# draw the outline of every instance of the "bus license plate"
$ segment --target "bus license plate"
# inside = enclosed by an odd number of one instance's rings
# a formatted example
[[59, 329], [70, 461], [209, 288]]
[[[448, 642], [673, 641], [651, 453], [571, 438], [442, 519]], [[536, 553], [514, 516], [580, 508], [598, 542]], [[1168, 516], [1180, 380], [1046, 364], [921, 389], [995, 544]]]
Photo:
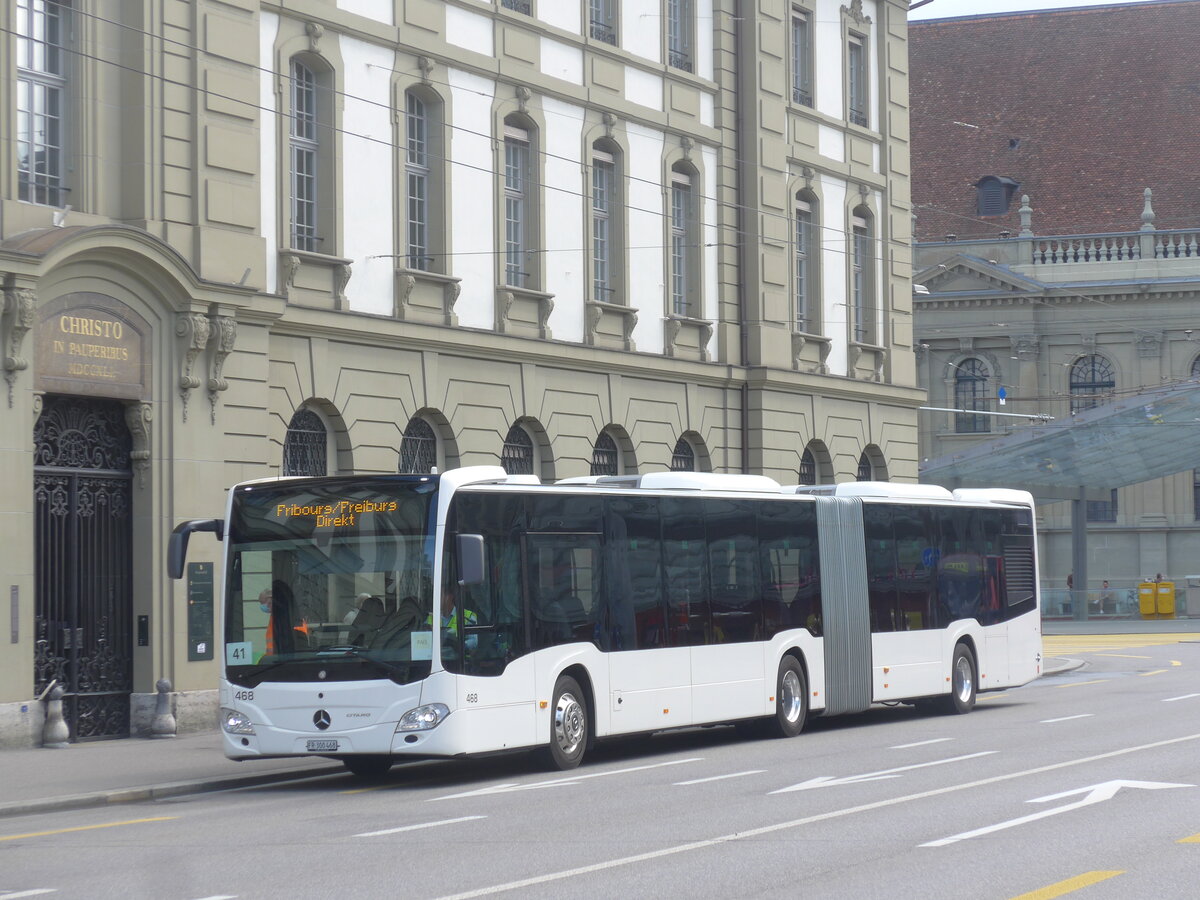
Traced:
[[312, 752], [322, 752], [335, 751], [339, 748], [337, 739], [311, 739], [306, 741], [306, 750]]

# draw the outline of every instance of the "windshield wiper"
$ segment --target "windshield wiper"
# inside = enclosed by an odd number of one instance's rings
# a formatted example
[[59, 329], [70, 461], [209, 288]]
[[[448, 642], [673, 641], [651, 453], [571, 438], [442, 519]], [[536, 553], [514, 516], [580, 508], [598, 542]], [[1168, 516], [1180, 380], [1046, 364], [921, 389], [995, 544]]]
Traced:
[[409, 669], [388, 662], [377, 658], [365, 652], [359, 647], [349, 645], [324, 648], [317, 651], [318, 657], [334, 654], [344, 656], [348, 656], [364, 660], [380, 668], [396, 677], [406, 681], [409, 676]]

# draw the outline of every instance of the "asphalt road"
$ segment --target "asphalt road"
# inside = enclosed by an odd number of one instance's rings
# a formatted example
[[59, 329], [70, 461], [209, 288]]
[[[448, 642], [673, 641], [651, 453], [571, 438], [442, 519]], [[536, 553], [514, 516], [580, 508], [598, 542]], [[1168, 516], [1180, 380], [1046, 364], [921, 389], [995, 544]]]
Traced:
[[960, 898], [1193, 898], [1200, 873], [1200, 643], [1144, 644], [1145, 639], [1132, 635], [1064, 648], [1086, 660], [1084, 667], [1004, 694], [984, 695], [971, 715], [953, 717], [919, 713], [908, 707], [878, 707], [858, 716], [813, 721], [795, 740], [742, 739], [726, 726], [602, 744], [574, 773], [546, 772], [527, 756], [398, 766], [383, 782], [363, 783], [341, 774], [266, 787], [111, 808], [38, 815], [5, 821], [0, 829], [0, 897], [174, 898], [411, 897], [649, 897]]

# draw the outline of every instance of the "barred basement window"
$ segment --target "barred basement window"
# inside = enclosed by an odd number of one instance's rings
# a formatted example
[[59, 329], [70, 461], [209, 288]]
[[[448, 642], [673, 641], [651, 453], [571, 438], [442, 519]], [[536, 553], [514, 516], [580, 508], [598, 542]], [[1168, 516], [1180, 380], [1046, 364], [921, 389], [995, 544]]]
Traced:
[[858, 464], [856, 480], [860, 482], [869, 481], [873, 480], [873, 468], [870, 460], [865, 450], [861, 455]]
[[437, 464], [437, 440], [432, 427], [426, 420], [414, 416], [407, 425], [401, 442], [398, 471], [403, 474], [428, 474]]
[[612, 437], [606, 433], [601, 433], [594, 446], [590, 474], [594, 476], [619, 475], [618, 450]]
[[815, 458], [811, 450], [806, 449], [803, 454], [799, 468], [798, 477], [800, 485], [815, 485], [817, 482], [817, 468]]
[[523, 474], [528, 475], [534, 474], [534, 448], [532, 439], [526, 430], [518, 425], [513, 425], [506, 436], [502, 451], [501, 464], [505, 471], [511, 475]]
[[675, 446], [670, 467], [671, 471], [695, 471], [695, 452], [691, 445], [684, 438], [680, 438]]
[[326, 427], [321, 418], [311, 410], [301, 409], [294, 414], [288, 427], [283, 450], [283, 475], [288, 476], [300, 476], [319, 477], [327, 474], [327, 448], [328, 440]]

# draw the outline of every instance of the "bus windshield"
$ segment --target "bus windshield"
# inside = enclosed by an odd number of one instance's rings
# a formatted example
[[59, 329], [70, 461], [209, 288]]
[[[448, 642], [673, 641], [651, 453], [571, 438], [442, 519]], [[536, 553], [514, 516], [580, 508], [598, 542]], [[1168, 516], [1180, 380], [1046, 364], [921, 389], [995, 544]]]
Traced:
[[432, 658], [432, 570], [437, 479], [430, 476], [398, 476], [391, 480], [342, 478], [243, 486], [234, 493], [230, 518], [228, 580], [225, 593], [225, 662], [227, 679], [238, 685], [253, 686], [263, 681], [353, 680], [386, 678], [405, 684], [428, 676]]

